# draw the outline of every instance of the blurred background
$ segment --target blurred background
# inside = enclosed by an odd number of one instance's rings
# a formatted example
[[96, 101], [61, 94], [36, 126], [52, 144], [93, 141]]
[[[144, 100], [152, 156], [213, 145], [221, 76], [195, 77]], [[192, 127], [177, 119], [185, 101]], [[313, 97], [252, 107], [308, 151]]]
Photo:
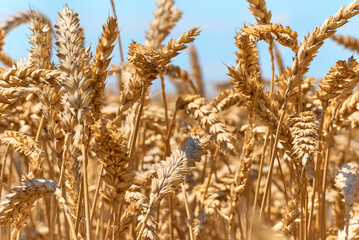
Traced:
[[[183, 13], [182, 19], [178, 23], [169, 36], [176, 38], [181, 34], [193, 27], [197, 26], [202, 29], [201, 35], [197, 37], [195, 44], [202, 68], [203, 77], [206, 82], [206, 92], [213, 96], [216, 83], [228, 81], [226, 65], [234, 65], [236, 47], [234, 43], [234, 36], [244, 24], [248, 25], [257, 23], [248, 8], [248, 3], [244, 0], [204, 1], [180, 0], [175, 3]], [[19, 11], [24, 11], [32, 8], [45, 14], [54, 24], [58, 18], [57, 12], [61, 10], [65, 2], [79, 14], [81, 26], [85, 29], [86, 39], [86, 45], [90, 44], [94, 53], [102, 29], [102, 25], [106, 22], [106, 18], [113, 14], [109, 0], [70, 0], [66, 1], [56, 0], [0, 0], [0, 21], [4, 20], [9, 16]], [[336, 0], [303, 0], [299, 1], [267, 0], [267, 9], [272, 11], [272, 22], [288, 26], [298, 33], [298, 39], [301, 43], [305, 36], [324, 21], [330, 15], [334, 15], [344, 4], [348, 5], [351, 1]], [[145, 34], [153, 17], [153, 11], [156, 7], [156, 0], [115, 0], [116, 9], [118, 17], [123, 49], [126, 58], [129, 44], [133, 40], [142, 44], [145, 38]], [[352, 56], [356, 57], [352, 51], [346, 50], [329, 39], [320, 50], [309, 71], [308, 75], [319, 78], [325, 75], [338, 59], [345, 60]], [[5, 40], [4, 52], [8, 54], [14, 59], [27, 58], [30, 47], [27, 37], [30, 33], [27, 25], [23, 25], [11, 31]], [[270, 59], [267, 48], [268, 44], [261, 41], [258, 45], [259, 51], [262, 76], [270, 78], [271, 69]], [[339, 34], [359, 37], [359, 17], [355, 17], [350, 22], [339, 30]], [[184, 69], [189, 69], [189, 53], [185, 51], [175, 58], [174, 64], [180, 66]], [[285, 63], [291, 66], [294, 55], [290, 50], [280, 47]], [[112, 63], [119, 64], [120, 60], [120, 54], [116, 45]], [[160, 85], [155, 82], [153, 91], [158, 93]], [[57, 62], [57, 57], [53, 56], [52, 61]], [[111, 78], [108, 83], [113, 84]]]

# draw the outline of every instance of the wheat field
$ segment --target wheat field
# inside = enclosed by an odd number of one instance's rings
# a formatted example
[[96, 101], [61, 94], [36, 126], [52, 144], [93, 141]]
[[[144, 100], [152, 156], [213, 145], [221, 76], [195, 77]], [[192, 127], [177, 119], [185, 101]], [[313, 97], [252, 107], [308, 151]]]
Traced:
[[[143, 43], [133, 41], [129, 46], [122, 46], [114, 3], [111, 1], [113, 11], [103, 26], [94, 53], [85, 43], [85, 34], [77, 11], [66, 4], [60, 9], [55, 23], [50, 22], [48, 16], [34, 10], [15, 13], [0, 24], [0, 59], [4, 67], [0, 69], [0, 239], [86, 239], [90, 240], [117, 239], [189, 239], [244, 240], [299, 239], [359, 239], [359, 204], [357, 191], [359, 160], [359, 104], [359, 63], [353, 56], [338, 60], [321, 79], [308, 76], [308, 70], [324, 42], [329, 39], [354, 52], [359, 52], [359, 38], [337, 34], [337, 30], [359, 14], [359, 0], [354, 1], [338, 10], [303, 39], [299, 39], [295, 30], [272, 21], [272, 14], [264, 0], [247, 0], [250, 12], [256, 21], [239, 29], [234, 37], [236, 61], [227, 65], [227, 81], [218, 85], [214, 98], [207, 97], [201, 67], [196, 48], [196, 39], [204, 30], [196, 26], [179, 36], [172, 36], [171, 31], [183, 15], [172, 0], [159, 0]], [[28, 24], [31, 33], [28, 37], [31, 45], [27, 58], [17, 61], [2, 51], [8, 33], [22, 24]], [[257, 42], [266, 42], [272, 66], [264, 66], [272, 72], [269, 80], [262, 76]], [[189, 52], [191, 70], [175, 65], [171, 62], [176, 56]], [[284, 46], [295, 55], [289, 66], [285, 66], [281, 51]], [[151, 85], [158, 81], [161, 87], [160, 96], [152, 97]], [[109, 84], [109, 78], [115, 79], [117, 91], [110, 91], [104, 88]], [[111, 61], [115, 50], [121, 54], [121, 62]], [[174, 86], [175, 92], [168, 91], [168, 86]], [[128, 58], [124, 59], [124, 51], [128, 51]]]

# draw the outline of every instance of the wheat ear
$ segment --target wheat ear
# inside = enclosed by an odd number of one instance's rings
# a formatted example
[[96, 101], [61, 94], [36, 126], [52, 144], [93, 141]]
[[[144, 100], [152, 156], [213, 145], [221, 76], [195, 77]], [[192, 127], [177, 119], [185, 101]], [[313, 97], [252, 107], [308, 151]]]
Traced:
[[275, 40], [282, 45], [291, 48], [295, 53], [298, 47], [297, 33], [288, 26], [284, 27], [278, 24], [268, 24], [264, 25], [260, 25], [246, 26], [242, 28], [240, 33], [237, 34], [236, 39], [238, 42], [242, 41], [246, 42], [246, 37], [252, 42], [256, 42], [260, 40], [263, 40], [267, 42]]
[[57, 82], [58, 78], [61, 74], [61, 72], [57, 70], [35, 69], [30, 61], [20, 61], [22, 62], [17, 62], [13, 64], [11, 68], [0, 72], [0, 87], [27, 87], [31, 84], [37, 86], [40, 84], [53, 84]]
[[41, 151], [32, 137], [27, 136], [15, 131], [6, 131], [5, 136], [1, 137], [1, 142], [10, 145], [11, 147], [27, 156], [30, 161], [29, 162], [29, 172], [26, 177], [28, 178], [39, 177], [42, 171], [41, 170], [41, 163], [43, 162], [43, 158], [41, 155]]
[[41, 18], [35, 11], [31, 11], [30, 14], [29, 28], [33, 34], [29, 36], [30, 40], [30, 44], [33, 46], [30, 51], [29, 59], [32, 63], [37, 69], [51, 69], [50, 57], [51, 59], [50, 53], [51, 49], [50, 30], [49, 26], [46, 25]]
[[[57, 22], [56, 26], [58, 36], [56, 41], [57, 49], [57, 55], [60, 60], [60, 68], [62, 72], [60, 79], [66, 91], [62, 98], [64, 106], [64, 117], [62, 120], [62, 125], [66, 133], [65, 138], [65, 143], [66, 147], [63, 152], [63, 157], [67, 162], [65, 171], [66, 189], [70, 196], [68, 197], [72, 200], [71, 209], [75, 210], [75, 204], [78, 200], [79, 193], [78, 189], [82, 180], [83, 184], [84, 195], [87, 237], [91, 240], [90, 212], [88, 192], [87, 163], [88, 158], [87, 155], [88, 147], [91, 135], [85, 133], [89, 131], [86, 121], [86, 116], [92, 107], [91, 103], [93, 94], [91, 72], [89, 64], [91, 58], [90, 49], [84, 47], [84, 31], [80, 26], [78, 14], [71, 10], [65, 5], [59, 14], [60, 18]], [[82, 163], [82, 179], [81, 181], [79, 170], [79, 163]]]
[[[48, 195], [53, 195], [57, 197], [60, 203], [64, 205], [65, 210], [66, 212], [66, 205], [63, 200], [61, 196], [61, 191], [53, 180], [48, 180], [41, 178], [34, 178], [23, 181], [23, 186], [17, 186], [11, 190], [15, 192], [5, 196], [5, 200], [1, 202], [0, 207], [0, 225], [7, 225], [11, 224], [14, 228], [11, 236], [16, 236], [19, 231], [24, 227], [29, 215], [32, 208], [33, 208], [36, 201]], [[76, 238], [76, 235], [73, 237]]]
[[131, 77], [128, 84], [120, 94], [120, 101], [117, 115], [119, 116], [141, 98], [141, 94], [144, 87], [147, 88], [143, 90], [146, 96], [148, 90], [147, 89], [152, 82], [160, 73], [164, 73], [166, 68], [170, 62], [172, 58], [178, 55], [180, 51], [185, 50], [188, 44], [194, 42], [194, 37], [199, 35], [200, 31], [198, 28], [194, 28], [189, 31], [181, 35], [176, 41], [171, 39], [166, 46], [158, 50], [133, 42], [130, 47], [128, 60], [132, 68]]
[[147, 221], [151, 212], [155, 208], [156, 208], [162, 198], [168, 196], [172, 193], [172, 189], [179, 186], [184, 179], [185, 176], [189, 175], [190, 168], [195, 167], [197, 162], [200, 161], [201, 157], [206, 151], [204, 147], [208, 144], [208, 139], [207, 137], [199, 139], [198, 137], [194, 138], [187, 138], [185, 146], [182, 147], [181, 150], [178, 149], [173, 152], [171, 156], [166, 158], [166, 160], [161, 162], [156, 168], [156, 175], [158, 176], [152, 179], [151, 187], [151, 191], [147, 213], [146, 214], [140, 223], [139, 231], [137, 239], [141, 239], [144, 230], [145, 224]]
[[120, 207], [123, 203], [125, 193], [131, 185], [133, 180], [133, 172], [128, 168], [129, 160], [127, 153], [128, 150], [126, 146], [127, 142], [116, 129], [116, 127], [110, 122], [100, 121], [93, 126], [95, 144], [94, 145], [97, 154], [101, 163], [104, 167], [105, 173], [102, 177], [107, 186], [102, 193], [103, 197], [110, 201], [114, 213], [113, 226], [115, 230], [120, 226], [118, 214]]
[[149, 46], [155, 49], [159, 48], [163, 40], [167, 37], [171, 30], [180, 19], [183, 13], [174, 5], [174, 0], [158, 0], [156, 4], [157, 4], [157, 8], [154, 12], [154, 18], [150, 24], [150, 28], [148, 32], [146, 32], [146, 38], [145, 45]]
[[95, 56], [91, 66], [91, 71], [93, 82], [93, 90], [94, 92], [92, 100], [93, 106], [94, 104], [93, 111], [94, 117], [97, 121], [100, 115], [104, 99], [105, 80], [107, 79], [108, 70], [107, 70], [111, 60], [111, 55], [113, 51], [115, 41], [119, 34], [117, 30], [118, 28], [116, 19], [110, 17], [107, 19], [107, 23], [103, 26], [102, 35], [100, 39], [97, 47]]
[[272, 14], [271, 16], [271, 11], [268, 11], [266, 5], [266, 1], [264, 0], [248, 0], [246, 1], [250, 4], [249, 9], [253, 16], [255, 17], [258, 24], [269, 24], [271, 20]]
[[216, 142], [222, 146], [225, 149], [235, 152], [235, 139], [228, 129], [228, 127], [225, 123], [221, 122], [217, 115], [214, 113], [213, 108], [209, 105], [204, 104], [206, 98], [202, 98], [198, 95], [187, 95], [185, 96], [179, 97], [176, 105], [179, 109], [183, 109], [185, 112], [196, 120], [202, 129], [203, 129], [214, 138]]
[[326, 74], [325, 79], [321, 81], [319, 85], [320, 89], [316, 93], [317, 97], [323, 102], [327, 105], [329, 101], [335, 98], [346, 99], [350, 95], [352, 91], [358, 83], [359, 81], [358, 67], [358, 63], [353, 57], [349, 57], [348, 61], [338, 61], [335, 66], [331, 68], [329, 72]]
[[300, 195], [301, 187], [297, 181], [293, 185], [291, 198], [290, 199], [287, 204], [285, 208], [285, 212], [282, 219], [283, 226], [282, 230], [285, 236], [287, 236], [287, 237], [291, 235], [295, 229], [296, 219], [299, 215], [300, 211], [299, 207], [301, 194]]
[[301, 167], [305, 168], [312, 173], [308, 175], [312, 175], [314, 170], [313, 162], [314, 156], [317, 153], [318, 131], [319, 124], [316, 119], [312, 112], [308, 111], [309, 112], [302, 112], [298, 114], [294, 115], [290, 117], [290, 122], [291, 128], [290, 128], [292, 139], [292, 154], [294, 155], [294, 159], [298, 161]]
[[[27, 23], [30, 21], [32, 14], [33, 14], [31, 9], [30, 11], [22, 12], [18, 12], [15, 14], [9, 17], [1, 23], [1, 29], [3, 29], [6, 35], [12, 30], [22, 24]], [[51, 21], [41, 13], [37, 11], [37, 15], [42, 23], [47, 25], [49, 29], [48, 34], [49, 32], [48, 38], [48, 42], [47, 44], [50, 48], [50, 53], [51, 51], [53, 31]]]
[[232, 89], [230, 90], [227, 89], [218, 94], [218, 96], [211, 101], [210, 104], [214, 109], [215, 112], [221, 112], [226, 110], [233, 106], [239, 106], [244, 105], [245, 102], [243, 96]]
[[334, 35], [330, 38], [339, 44], [339, 45], [343, 45], [346, 49], [349, 49], [354, 51], [359, 52], [359, 41], [357, 38], [350, 36], [345, 36], [337, 34]]
[[355, 0], [350, 3], [346, 9], [344, 5], [334, 16], [329, 16], [324, 22], [311, 33], [306, 36], [304, 41], [299, 47], [298, 51], [293, 61], [291, 71], [291, 75], [288, 79], [288, 91], [290, 91], [296, 86], [300, 83], [302, 76], [308, 71], [308, 67], [316, 55], [316, 53], [323, 44], [325, 40], [332, 36], [336, 31], [336, 29], [346, 24], [349, 19], [359, 14], [359, 1]]

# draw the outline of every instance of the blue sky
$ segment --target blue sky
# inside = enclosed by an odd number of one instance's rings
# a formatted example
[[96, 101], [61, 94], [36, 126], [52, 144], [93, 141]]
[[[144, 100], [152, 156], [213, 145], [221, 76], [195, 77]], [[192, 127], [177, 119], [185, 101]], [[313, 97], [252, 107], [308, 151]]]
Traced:
[[[248, 10], [248, 3], [244, 0], [226, 0], [222, 1], [206, 0], [180, 0], [175, 3], [183, 12], [182, 18], [169, 36], [175, 38], [196, 25], [203, 30], [195, 42], [202, 67], [205, 80], [209, 83], [207, 87], [210, 92], [215, 83], [228, 80], [225, 64], [230, 65], [234, 64], [236, 47], [234, 43], [235, 33], [245, 24], [256, 24], [255, 20]], [[86, 45], [91, 44], [94, 51], [101, 31], [101, 26], [112, 13], [109, 0], [70, 0], [66, 1], [54, 0], [0, 0], [0, 22], [18, 11], [26, 10], [31, 7], [45, 14], [54, 24], [58, 17], [57, 13], [62, 7], [66, 3], [80, 15], [81, 26], [85, 29], [86, 39]], [[335, 0], [309, 0], [295, 1], [272, 0], [267, 2], [267, 8], [272, 11], [272, 22], [288, 26], [298, 32], [300, 42], [302, 42], [305, 36], [324, 21], [329, 15], [334, 14], [344, 5], [348, 5], [351, 1]], [[156, 6], [156, 0], [115, 0], [124, 52], [127, 52], [129, 43], [134, 40], [143, 44], [145, 33], [153, 16], [153, 11]], [[322, 77], [336, 61], [348, 59], [354, 53], [336, 45], [333, 41], [328, 40], [320, 50], [309, 71], [309, 75], [316, 77]], [[14, 30], [6, 37], [4, 51], [15, 59], [27, 57], [30, 46], [27, 37], [30, 33], [26, 24]], [[260, 59], [263, 74], [266, 78], [270, 76], [270, 58], [267, 52], [267, 43], [259, 43]], [[337, 31], [341, 34], [358, 37], [359, 15]], [[179, 65], [185, 69], [189, 69], [189, 57], [187, 52], [183, 52], [174, 60], [174, 64]], [[286, 65], [291, 65], [293, 54], [289, 50], [281, 48]], [[119, 63], [120, 57], [116, 46], [113, 61], [113, 63]], [[57, 62], [55, 55], [53, 61]], [[159, 86], [155, 83], [155, 89]]]

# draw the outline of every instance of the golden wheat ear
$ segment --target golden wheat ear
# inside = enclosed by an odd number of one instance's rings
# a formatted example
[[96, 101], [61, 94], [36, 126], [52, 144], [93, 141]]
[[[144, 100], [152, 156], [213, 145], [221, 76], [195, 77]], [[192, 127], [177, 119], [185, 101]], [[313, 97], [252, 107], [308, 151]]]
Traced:
[[[133, 173], [129, 166], [129, 161], [127, 145], [127, 140], [123, 138], [121, 134], [111, 122], [101, 120], [92, 125], [92, 129], [94, 133], [94, 149], [97, 155], [99, 161], [103, 166], [105, 173], [102, 177], [103, 180], [106, 184], [106, 188], [101, 193], [102, 197], [106, 199], [110, 202], [115, 218], [112, 224], [112, 228], [117, 228], [121, 226], [119, 213], [120, 206], [124, 204], [125, 193], [129, 189], [133, 182]], [[118, 237], [119, 232], [118, 231], [114, 234]]]
[[1, 142], [7, 144], [13, 148], [17, 151], [22, 153], [26, 156], [28, 157], [29, 161], [29, 172], [27, 175], [28, 178], [36, 177], [40, 176], [42, 171], [41, 166], [41, 164], [44, 160], [42, 156], [41, 157], [42, 152], [33, 138], [20, 133], [15, 131], [6, 131], [4, 135], [0, 138]]
[[354, 88], [355, 88], [359, 81], [358, 67], [358, 63], [352, 56], [346, 61], [338, 61], [335, 66], [330, 69], [323, 80], [319, 83], [320, 90], [316, 91], [317, 97], [321, 100], [323, 105], [325, 104], [327, 105], [331, 100], [335, 98], [345, 100], [352, 92]]
[[30, 40], [30, 44], [33, 46], [30, 51], [29, 59], [32, 63], [37, 69], [51, 69], [50, 54], [51, 49], [50, 32], [50, 28], [43, 21], [39, 15], [35, 11], [31, 11], [29, 22], [29, 28], [33, 33], [29, 36]]
[[29, 216], [31, 210], [36, 202], [40, 199], [48, 195], [54, 195], [60, 199], [61, 199], [61, 191], [53, 180], [48, 180], [41, 178], [34, 178], [23, 181], [23, 186], [18, 186], [12, 189], [13, 193], [9, 194], [5, 196], [5, 200], [1, 202], [0, 207], [0, 225], [10, 225], [14, 228], [12, 233], [13, 237], [17, 235], [18, 231], [25, 227], [26, 222]]
[[166, 46], [162, 47], [160, 50], [163, 57], [171, 59], [179, 54], [179, 51], [181, 51], [187, 48], [187, 44], [191, 43], [195, 40], [194, 38], [200, 34], [201, 30], [197, 27], [191, 29], [187, 32], [182, 34], [177, 40], [172, 39], [168, 42]]
[[78, 122], [82, 122], [84, 120], [85, 116], [91, 107], [90, 105], [93, 93], [89, 62], [91, 58], [90, 48], [84, 48], [84, 31], [80, 26], [78, 15], [66, 5], [65, 5], [59, 14], [60, 18], [55, 25], [57, 35], [58, 34], [56, 43], [57, 47], [57, 55], [59, 58], [59, 66], [63, 73], [60, 77], [60, 79], [67, 92], [64, 97], [65, 107], [69, 108], [72, 113], [73, 114], [77, 115]]
[[205, 105], [205, 98], [202, 98], [198, 95], [186, 95], [179, 98], [176, 105], [179, 109], [183, 109], [190, 117], [196, 120], [201, 127], [207, 134], [211, 135], [216, 142], [222, 147], [234, 153], [236, 152], [235, 148], [236, 140], [233, 135], [229, 130], [227, 125], [221, 121], [213, 110], [213, 107], [210, 105]]
[[[76, 216], [77, 226], [80, 222], [83, 223], [82, 219], [86, 216], [86, 230], [87, 234], [91, 239], [90, 213], [89, 206], [88, 189], [87, 166], [89, 144], [91, 137], [88, 125], [91, 121], [89, 114], [92, 108], [93, 86], [93, 81], [91, 75], [91, 70], [90, 61], [92, 57], [89, 47], [85, 49], [84, 42], [85, 40], [83, 27], [81, 28], [78, 14], [71, 9], [65, 4], [55, 25], [57, 35], [56, 39], [57, 55], [59, 58], [59, 66], [61, 73], [59, 80], [63, 88], [63, 93], [61, 97], [61, 102], [65, 108], [60, 115], [62, 128], [64, 133], [64, 146], [62, 154], [63, 164], [64, 169], [61, 169], [65, 182], [66, 199], [70, 207], [72, 215]], [[78, 206], [78, 202], [81, 202], [82, 197], [84, 197], [85, 213], [81, 212], [77, 214], [78, 209], [84, 206]], [[81, 184], [83, 187], [83, 192], [81, 189]]]
[[94, 94], [92, 100], [93, 106], [94, 104], [93, 111], [94, 119], [96, 120], [100, 117], [104, 99], [105, 82], [107, 77], [108, 71], [108, 67], [111, 61], [111, 55], [115, 46], [115, 42], [119, 34], [117, 30], [118, 28], [116, 19], [109, 17], [107, 21], [103, 28], [101, 37], [99, 38], [99, 42], [97, 47], [95, 56], [91, 66], [91, 71], [93, 83]]
[[[30, 29], [33, 30], [34, 25], [32, 20], [34, 15], [34, 10], [30, 10], [25, 12], [18, 12], [4, 20], [1, 24], [0, 31], [0, 49], [4, 45], [3, 41], [7, 34], [12, 30], [22, 24], [27, 23], [31, 24]], [[45, 44], [43, 49], [48, 49], [48, 53], [44, 52], [43, 51], [44, 55], [39, 55], [39, 60], [46, 58], [51, 55], [53, 31], [51, 21], [45, 16], [41, 13], [36, 13], [36, 17], [37, 21], [45, 26], [46, 24], [46, 27], [42, 29], [38, 28], [39, 31], [45, 30], [47, 36], [46, 39], [41, 39]], [[11, 57], [4, 53], [5, 52], [0, 51], [0, 61], [6, 65], [11, 67], [15, 61]], [[29, 37], [33, 39], [32, 41], [30, 38], [30, 43], [33, 44], [33, 40], [35, 40], [33, 37]], [[41, 36], [38, 33], [37, 36]]]
[[189, 175], [191, 168], [195, 167], [200, 160], [202, 155], [206, 154], [206, 147], [209, 143], [208, 137], [198, 138], [197, 136], [192, 138], [187, 138], [185, 145], [181, 149], [177, 149], [173, 151], [170, 157], [168, 157], [158, 165], [156, 167], [156, 177], [152, 179], [151, 184], [151, 191], [148, 205], [148, 209], [144, 216], [141, 216], [142, 219], [137, 227], [139, 231], [137, 239], [141, 239], [142, 235], [148, 224], [148, 220], [152, 211], [157, 207], [159, 203], [164, 197], [169, 196], [173, 193], [171, 189], [178, 187], [184, 180], [185, 176]]
[[318, 27], [311, 33], [306, 36], [305, 39], [299, 47], [295, 58], [294, 58], [291, 70], [291, 75], [288, 79], [288, 89], [291, 90], [295, 87], [299, 85], [302, 77], [308, 71], [308, 67], [311, 63], [315, 56], [318, 50], [323, 44], [325, 40], [332, 36], [336, 31], [339, 28], [347, 23], [349, 19], [359, 14], [359, 1], [355, 0], [356, 1], [351, 2], [348, 7], [343, 6], [334, 16], [330, 16], [326, 19], [322, 25]]
[[231, 90], [227, 89], [219, 93], [218, 96], [211, 101], [210, 104], [214, 109], [215, 112], [221, 112], [226, 110], [233, 106], [239, 106], [244, 105], [245, 102], [243, 96], [242, 96], [234, 90], [232, 88]]
[[271, 11], [268, 11], [266, 5], [266, 1], [264, 0], [248, 0], [246, 1], [250, 4], [249, 9], [253, 16], [255, 17], [258, 24], [269, 24], [272, 16]]
[[149, 46], [155, 49], [158, 49], [165, 38], [169, 35], [170, 31], [180, 19], [182, 17], [182, 13], [174, 4], [174, 0], [157, 0], [157, 8], [154, 12], [154, 18], [150, 24], [150, 28], [148, 32], [146, 32], [146, 38], [145, 45]]
[[332, 41], [333, 40], [340, 45], [342, 45], [347, 49], [349, 49], [357, 52], [358, 54], [359, 52], [359, 40], [356, 38], [351, 36], [347, 36], [336, 34], [331, 37]]
[[288, 237], [292, 235], [295, 229], [297, 224], [296, 221], [295, 221], [300, 214], [300, 210], [299, 207], [301, 195], [301, 190], [302, 186], [297, 182], [294, 182], [291, 191], [291, 197], [287, 204], [285, 208], [285, 213], [283, 214], [282, 223], [283, 223], [282, 228], [283, 234]]
[[302, 112], [298, 114], [294, 115], [290, 117], [290, 125], [292, 125], [290, 129], [292, 137], [292, 153], [294, 158], [301, 167], [306, 169], [309, 176], [313, 176], [314, 170], [314, 164], [313, 162], [314, 156], [317, 152], [318, 134], [318, 130], [319, 124], [316, 118], [311, 111], [306, 112]]

